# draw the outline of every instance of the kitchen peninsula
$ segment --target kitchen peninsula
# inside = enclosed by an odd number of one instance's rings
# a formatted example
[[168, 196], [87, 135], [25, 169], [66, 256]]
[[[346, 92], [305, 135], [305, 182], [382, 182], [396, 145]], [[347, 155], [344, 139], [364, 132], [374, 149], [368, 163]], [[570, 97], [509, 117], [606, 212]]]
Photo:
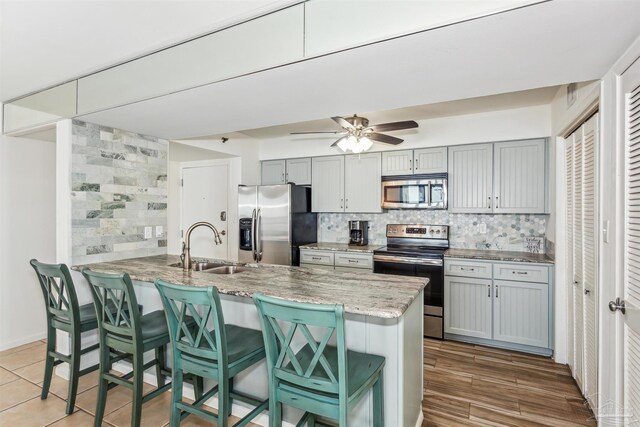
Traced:
[[[365, 272], [349, 273], [308, 268], [257, 264], [245, 264], [240, 272], [233, 274], [216, 274], [205, 271], [184, 271], [179, 267], [169, 265], [179, 263], [179, 257], [171, 255], [154, 256], [86, 265], [93, 270], [101, 272], [127, 272], [136, 285], [136, 293], [145, 313], [162, 308], [160, 298], [153, 284], [156, 278], [188, 286], [216, 286], [220, 293], [226, 322], [253, 328], [260, 329], [257, 312], [250, 297], [256, 292], [297, 302], [333, 304], [344, 304], [347, 347], [351, 350], [381, 355], [387, 358], [384, 373], [385, 425], [413, 427], [422, 423], [423, 369], [422, 320], [423, 290], [429, 279], [415, 277], [381, 276]], [[267, 396], [267, 380], [265, 362], [237, 378], [234, 387], [262, 398]], [[371, 396], [366, 396], [350, 416], [350, 426], [371, 426]], [[295, 425], [300, 414], [289, 408], [285, 408], [284, 421]], [[234, 404], [233, 412], [243, 416], [245, 409]], [[259, 417], [254, 422], [263, 423], [267, 419]], [[85, 266], [75, 266], [74, 271]], [[232, 263], [220, 261], [220, 265]]]

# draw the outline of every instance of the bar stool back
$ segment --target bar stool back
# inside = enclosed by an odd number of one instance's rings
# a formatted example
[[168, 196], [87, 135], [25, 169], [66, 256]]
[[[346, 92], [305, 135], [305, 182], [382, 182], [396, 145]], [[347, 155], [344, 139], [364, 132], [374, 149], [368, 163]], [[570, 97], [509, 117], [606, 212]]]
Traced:
[[[82, 272], [90, 284], [97, 314], [100, 350], [100, 368], [99, 391], [95, 419], [95, 427], [101, 426], [106, 402], [107, 394], [110, 384], [123, 385], [133, 390], [132, 426], [139, 426], [141, 421], [142, 404], [170, 388], [171, 384], [165, 384], [165, 355], [164, 346], [170, 342], [164, 310], [153, 311], [142, 316], [129, 274], [112, 274], [95, 272], [85, 267]], [[158, 389], [143, 395], [143, 371], [155, 365]], [[110, 373], [111, 363], [124, 358], [132, 359], [133, 371], [121, 377]], [[147, 363], [143, 362], [143, 353], [150, 350], [155, 350], [155, 358]], [[111, 350], [118, 355], [112, 359]]]
[[[260, 331], [225, 323], [218, 292], [215, 287], [190, 287], [172, 284], [157, 278], [155, 283], [164, 305], [170, 332], [173, 358], [172, 374], [173, 382], [171, 416], [171, 427], [179, 426], [181, 420], [191, 413], [226, 427], [231, 410], [232, 400], [238, 399], [256, 407], [235, 425], [240, 427], [246, 425], [268, 406], [268, 400], [262, 401], [233, 391], [233, 377], [265, 358], [264, 345]], [[218, 384], [191, 405], [183, 401], [183, 377], [187, 373], [214, 380]], [[218, 393], [218, 414], [203, 409], [202, 404]], [[193, 323], [186, 323], [188, 318], [194, 319]]]
[[[79, 377], [99, 368], [98, 363], [80, 371], [80, 356], [98, 348], [98, 343], [83, 349], [81, 345], [81, 333], [97, 328], [96, 314], [93, 303], [80, 306], [78, 300], [74, 284], [68, 268], [65, 264], [45, 264], [32, 259], [30, 263], [37, 275], [43, 293], [47, 315], [47, 343], [44, 379], [42, 388], [41, 399], [46, 399], [49, 391], [54, 367], [61, 363], [69, 363], [69, 386], [66, 410], [66, 414], [71, 414], [74, 408], [78, 385]], [[71, 349], [70, 356], [56, 352], [56, 329], [67, 332], [70, 339]]]
[[[337, 420], [340, 426], [346, 426], [349, 411], [373, 388], [373, 411], [374, 427], [383, 426], [383, 379], [384, 357], [347, 350], [345, 342], [344, 310], [342, 305], [298, 303], [270, 297], [257, 293], [253, 297], [259, 312], [265, 343], [269, 377], [270, 426], [280, 426], [282, 422], [282, 403], [307, 411], [298, 426], [307, 421], [313, 426], [317, 415]], [[305, 345], [298, 351], [293, 350], [295, 331], [299, 331]], [[318, 343], [308, 327], [319, 330], [321, 338]], [[336, 346], [328, 345], [335, 332]]]

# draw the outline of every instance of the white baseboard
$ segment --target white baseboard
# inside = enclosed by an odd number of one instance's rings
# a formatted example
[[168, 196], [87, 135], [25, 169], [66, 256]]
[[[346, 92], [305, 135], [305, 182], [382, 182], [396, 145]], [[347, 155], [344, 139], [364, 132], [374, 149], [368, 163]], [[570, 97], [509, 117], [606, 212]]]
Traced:
[[47, 331], [27, 336], [23, 336], [17, 339], [13, 340], [9, 342], [4, 342], [0, 344], [0, 351], [4, 351], [22, 345], [41, 340], [46, 338], [46, 332]]
[[418, 419], [415, 425], [415, 427], [421, 427], [424, 419], [424, 416], [421, 408]]

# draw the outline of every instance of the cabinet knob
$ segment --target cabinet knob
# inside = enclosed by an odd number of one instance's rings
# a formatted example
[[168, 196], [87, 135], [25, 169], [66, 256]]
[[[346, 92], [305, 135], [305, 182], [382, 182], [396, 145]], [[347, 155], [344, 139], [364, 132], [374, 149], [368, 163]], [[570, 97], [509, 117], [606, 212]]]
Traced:
[[487, 285], [488, 291], [488, 296], [490, 299], [491, 295], [491, 285]]
[[488, 209], [491, 209], [491, 196], [488, 197], [489, 202], [488, 205]]
[[498, 209], [498, 196], [495, 197], [496, 201], [495, 208]]

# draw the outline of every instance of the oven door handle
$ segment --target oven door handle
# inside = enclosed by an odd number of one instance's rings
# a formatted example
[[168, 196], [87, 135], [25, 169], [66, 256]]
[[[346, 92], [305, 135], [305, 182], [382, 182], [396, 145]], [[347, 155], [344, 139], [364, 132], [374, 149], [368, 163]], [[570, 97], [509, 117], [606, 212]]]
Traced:
[[412, 264], [427, 265], [440, 266], [444, 265], [442, 259], [431, 259], [415, 257], [406, 257], [383, 255], [374, 255], [374, 262], [389, 262], [405, 264]]

